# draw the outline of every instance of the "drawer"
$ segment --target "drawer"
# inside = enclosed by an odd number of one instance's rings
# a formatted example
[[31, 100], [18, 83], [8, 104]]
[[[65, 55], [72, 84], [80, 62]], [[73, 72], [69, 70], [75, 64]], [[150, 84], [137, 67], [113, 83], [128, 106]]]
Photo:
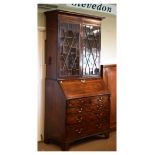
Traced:
[[106, 96], [102, 96], [92, 97], [91, 100], [91, 105], [99, 105], [105, 107], [107, 107], [109, 104], [109, 98], [106, 94]]
[[85, 111], [83, 106], [79, 106], [77, 107], [67, 108], [67, 114], [75, 114], [73, 113], [77, 114], [75, 113], [79, 114], [83, 113]]
[[68, 114], [67, 117], [66, 123], [70, 125], [72, 124], [85, 123], [90, 123], [91, 121], [95, 121], [99, 122], [97, 121], [109, 120], [109, 114], [108, 112], [102, 113], [104, 112], [100, 113], [96, 113], [90, 112], [91, 113], [79, 114]]
[[67, 114], [75, 114], [73, 113], [77, 114], [81, 114], [89, 112], [99, 113], [98, 112], [100, 113], [103, 112], [105, 113], [106, 111], [110, 111], [110, 105], [107, 101], [106, 105], [105, 103], [100, 103], [92, 102], [92, 105], [91, 103], [83, 105], [82, 104], [74, 107], [67, 107], [66, 112], [67, 110]]
[[86, 126], [82, 125], [84, 126], [79, 126], [76, 125], [72, 126], [67, 126], [67, 131], [66, 129], [67, 133], [66, 132], [67, 136], [67, 139], [71, 139], [78, 138], [82, 137], [86, 135]]
[[110, 111], [110, 106], [106, 106], [106, 108], [104, 105], [100, 105], [96, 104], [97, 105], [91, 105], [91, 107], [89, 109], [91, 108], [91, 111], [95, 113], [106, 113]]
[[101, 108], [95, 105], [95, 107], [91, 107], [93, 106], [89, 104], [90, 105], [85, 104], [87, 105], [82, 105], [80, 106], [67, 108], [67, 114], [71, 114], [75, 113], [79, 114], [88, 112], [92, 112], [98, 108], [100, 108], [101, 110]]
[[69, 139], [80, 138], [86, 136], [100, 133], [104, 131], [105, 130], [109, 129], [109, 123], [107, 122], [92, 122], [88, 124], [84, 124], [69, 126], [67, 126], [67, 138]]
[[76, 113], [89, 112], [98, 111], [100, 112], [104, 110], [104, 109], [108, 110], [109, 109], [110, 111], [110, 105], [108, 100], [108, 96], [98, 96], [94, 97], [91, 97], [76, 99], [69, 100], [67, 103], [67, 113]]
[[87, 104], [89, 104], [90, 101], [89, 98], [80, 98], [78, 99], [72, 99], [67, 102], [67, 106], [68, 108], [75, 107], [82, 107]]
[[106, 111], [110, 111], [110, 104], [108, 96], [100, 96], [96, 97], [92, 97], [91, 100], [91, 105], [90, 103], [91, 107], [91, 110], [95, 112], [100, 112], [98, 113], [102, 112], [105, 113]]
[[96, 120], [97, 118], [96, 114], [92, 113], [87, 113], [89, 114], [71, 114], [67, 116], [67, 124], [73, 124], [82, 123], [89, 122], [93, 120]]

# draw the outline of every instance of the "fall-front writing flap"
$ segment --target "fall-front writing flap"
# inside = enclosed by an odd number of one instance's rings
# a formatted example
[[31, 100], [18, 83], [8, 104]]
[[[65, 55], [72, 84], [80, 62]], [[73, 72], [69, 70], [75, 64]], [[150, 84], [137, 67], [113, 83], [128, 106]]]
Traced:
[[80, 79], [78, 80], [65, 80], [59, 81], [60, 84], [66, 98], [69, 99], [82, 97], [93, 96], [105, 94], [109, 94], [109, 92], [106, 88], [102, 79]]

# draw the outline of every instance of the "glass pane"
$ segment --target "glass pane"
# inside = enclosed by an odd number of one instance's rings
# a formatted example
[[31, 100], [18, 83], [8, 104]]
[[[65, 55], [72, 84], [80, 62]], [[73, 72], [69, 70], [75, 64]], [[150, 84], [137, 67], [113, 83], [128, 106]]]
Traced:
[[100, 73], [100, 69], [99, 71], [100, 65], [99, 66], [100, 50], [100, 33], [101, 35], [100, 27], [98, 26], [83, 25], [83, 29], [82, 46], [82, 65], [83, 63], [82, 69], [83, 67], [82, 72], [84, 76], [97, 75], [101, 74]]
[[61, 23], [60, 30], [60, 61], [60, 76], [79, 76], [80, 72], [79, 59], [79, 38], [80, 26], [79, 24]]

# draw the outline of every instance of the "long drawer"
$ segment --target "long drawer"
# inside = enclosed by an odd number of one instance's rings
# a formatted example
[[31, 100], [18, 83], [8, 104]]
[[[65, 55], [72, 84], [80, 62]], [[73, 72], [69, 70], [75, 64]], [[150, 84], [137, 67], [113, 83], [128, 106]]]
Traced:
[[109, 97], [107, 96], [94, 96], [96, 97], [91, 97], [76, 99], [69, 100], [67, 103], [67, 114], [70, 113], [77, 113], [88, 112], [92, 112], [96, 111], [94, 112], [102, 111], [104, 109], [109, 110]]
[[109, 111], [104, 111], [101, 113], [95, 113], [91, 112], [78, 114], [71, 114], [67, 115], [66, 123], [69, 124], [74, 124], [88, 122], [95, 121], [99, 122], [97, 121], [103, 121], [101, 122], [108, 121], [109, 119]]
[[86, 124], [75, 125], [71, 125], [69, 126], [68, 124], [67, 129], [67, 139], [81, 138], [82, 137], [95, 134], [100, 133], [109, 128], [109, 123], [107, 122], [92, 122], [87, 124], [85, 123]]
[[87, 112], [91, 112], [96, 113], [105, 111], [109, 111], [111, 109], [107, 106], [106, 108], [105, 106], [101, 104], [102, 105], [97, 105], [96, 103], [96, 105], [82, 106], [75, 107], [69, 108], [67, 108], [67, 114], [76, 114], [74, 113], [79, 114]]

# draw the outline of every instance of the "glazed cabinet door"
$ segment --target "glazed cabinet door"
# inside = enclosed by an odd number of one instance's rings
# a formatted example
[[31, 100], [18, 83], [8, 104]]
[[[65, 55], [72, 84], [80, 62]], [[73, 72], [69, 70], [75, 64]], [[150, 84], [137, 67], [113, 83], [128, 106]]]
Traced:
[[82, 40], [81, 38], [82, 46], [82, 72], [83, 76], [99, 76], [100, 74], [100, 58], [101, 40], [101, 33], [100, 26], [96, 25], [87, 24], [83, 24], [82, 27]]
[[100, 21], [93, 20], [89, 20], [85, 22], [85, 18], [74, 17], [65, 15], [61, 15], [59, 18], [59, 50], [58, 55], [59, 77], [80, 77], [95, 76], [99, 76], [100, 74], [100, 58], [101, 42], [101, 38]]
[[76, 77], [81, 75], [80, 62], [80, 23], [76, 22], [75, 21], [70, 19], [69, 21], [67, 17], [66, 18], [62, 17], [62, 18], [59, 22], [59, 56], [58, 60], [59, 69], [59, 77], [65, 77], [72, 76]]

